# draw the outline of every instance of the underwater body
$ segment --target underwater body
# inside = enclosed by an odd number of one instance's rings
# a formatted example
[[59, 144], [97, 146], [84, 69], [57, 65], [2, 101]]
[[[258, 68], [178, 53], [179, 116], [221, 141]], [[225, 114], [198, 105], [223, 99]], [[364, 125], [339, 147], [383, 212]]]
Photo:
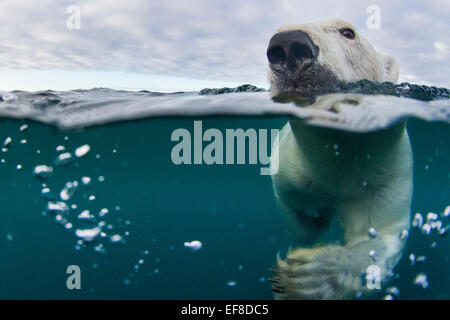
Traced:
[[[320, 93], [306, 97], [287, 92], [271, 99], [269, 93], [246, 85], [239, 90], [203, 90], [199, 92], [164, 94], [146, 91], [134, 92], [98, 88], [89, 90], [26, 92], [22, 91], [4, 92], [0, 104], [1, 127], [0, 132], [0, 187], [2, 198], [2, 212], [0, 216], [0, 299], [11, 299], [272, 299], [269, 269], [275, 264], [277, 253], [284, 255], [292, 242], [276, 206], [270, 176], [261, 174], [262, 163], [250, 163], [249, 155], [243, 164], [206, 164], [204, 158], [199, 164], [174, 164], [172, 154], [177, 142], [171, 139], [173, 132], [180, 128], [188, 129], [195, 141], [195, 122], [201, 122], [203, 133], [210, 128], [218, 129], [226, 137], [226, 129], [279, 130], [290, 117], [297, 117], [310, 124], [361, 135], [386, 128], [406, 118], [414, 156], [414, 192], [410, 219], [415, 218], [401, 259], [389, 284], [376, 292], [373, 298], [416, 299], [448, 299], [450, 284], [448, 226], [450, 222], [450, 104], [448, 90], [407, 84], [380, 84], [363, 81], [334, 94]], [[80, 290], [69, 290], [66, 285], [69, 265], [79, 265], [82, 277]], [[340, 105], [339, 112], [332, 112], [325, 108], [330, 103]], [[270, 135], [266, 141], [270, 151]]]

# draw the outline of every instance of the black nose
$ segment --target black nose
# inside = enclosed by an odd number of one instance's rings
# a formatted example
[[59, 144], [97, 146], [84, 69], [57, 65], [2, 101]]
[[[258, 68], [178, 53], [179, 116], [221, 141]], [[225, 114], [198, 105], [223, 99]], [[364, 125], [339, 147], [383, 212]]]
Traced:
[[291, 31], [276, 33], [271, 39], [267, 51], [267, 56], [270, 63], [276, 65], [283, 65], [292, 72], [296, 71], [299, 66], [303, 69], [307, 68], [318, 55], [319, 49], [313, 42], [307, 33], [299, 30]]

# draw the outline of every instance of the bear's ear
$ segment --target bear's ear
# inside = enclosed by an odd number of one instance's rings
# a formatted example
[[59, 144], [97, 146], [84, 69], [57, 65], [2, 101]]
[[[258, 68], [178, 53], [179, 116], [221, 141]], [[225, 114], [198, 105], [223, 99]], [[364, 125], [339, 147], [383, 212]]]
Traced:
[[399, 66], [396, 60], [391, 56], [387, 54], [380, 54], [381, 56], [381, 60], [383, 72], [383, 77], [382, 81], [386, 81], [395, 82], [398, 80], [399, 74]]

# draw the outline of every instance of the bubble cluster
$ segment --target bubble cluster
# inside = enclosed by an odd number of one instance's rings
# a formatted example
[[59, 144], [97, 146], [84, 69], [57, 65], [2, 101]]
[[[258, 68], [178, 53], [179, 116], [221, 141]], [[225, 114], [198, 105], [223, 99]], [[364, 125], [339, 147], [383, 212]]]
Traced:
[[[447, 235], [450, 228], [450, 225], [444, 225], [445, 221], [439, 220], [439, 214], [432, 212], [428, 212], [425, 220], [420, 213], [416, 213], [414, 216], [411, 224], [414, 229], [419, 229], [423, 235], [431, 235], [433, 231], [436, 231], [439, 236], [444, 237]], [[450, 211], [449, 207], [446, 207], [440, 217], [447, 218]]]
[[[142, 273], [143, 269], [145, 269], [146, 261], [146, 256], [150, 255], [148, 250], [142, 250], [137, 261], [133, 266], [132, 268], [132, 272], [129, 273], [127, 278], [123, 279], [123, 281], [124, 285], [128, 285], [132, 283], [130, 278], [135, 278], [138, 273]], [[159, 274], [159, 269], [155, 268], [154, 268], [150, 274]], [[156, 264], [157, 262], [158, 264], [159, 260], [157, 257], [155, 260]], [[146, 266], [149, 267], [151, 266]], [[136, 283], [138, 282], [137, 280]]]
[[[68, 166], [73, 160], [72, 153], [66, 150], [66, 146], [60, 145], [54, 149], [57, 153], [54, 167], [44, 164], [36, 165], [33, 170], [33, 175], [42, 182], [40, 192], [41, 197], [46, 200], [45, 210], [43, 214], [53, 216], [56, 223], [62, 226], [64, 230], [73, 234], [76, 240], [75, 250], [80, 250], [84, 248], [91, 247], [96, 252], [100, 254], [105, 254], [107, 250], [107, 246], [111, 244], [121, 245], [126, 242], [124, 236], [130, 235], [127, 230], [123, 235], [116, 231], [112, 233], [115, 228], [113, 224], [104, 220], [109, 212], [108, 208], [101, 208], [98, 213], [94, 214], [90, 209], [82, 208], [84, 204], [77, 201], [93, 201], [98, 199], [91, 191], [88, 195], [85, 188], [89, 188], [92, 183], [92, 179], [86, 175], [65, 182], [61, 190], [57, 194], [51, 193], [51, 188], [59, 189], [57, 185], [50, 188], [52, 176], [56, 174], [60, 166]], [[86, 144], [77, 148], [74, 152], [75, 156], [80, 159], [75, 164], [77, 167], [81, 158], [87, 154], [90, 150], [90, 146]], [[100, 182], [104, 181], [104, 177], [100, 176], [98, 180]], [[6, 140], [8, 145], [13, 140]], [[64, 138], [67, 142], [68, 137]]]

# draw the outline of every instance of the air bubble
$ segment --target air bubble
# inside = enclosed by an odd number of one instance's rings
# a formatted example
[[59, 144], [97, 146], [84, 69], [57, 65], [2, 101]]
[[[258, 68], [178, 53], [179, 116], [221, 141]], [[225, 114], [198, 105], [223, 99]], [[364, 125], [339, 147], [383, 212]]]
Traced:
[[53, 168], [49, 166], [45, 165], [39, 165], [35, 167], [33, 171], [34, 176], [35, 176], [40, 179], [44, 180], [48, 178], [53, 171]]
[[450, 225], [446, 225], [448, 226], [441, 228], [438, 232], [438, 234], [442, 237], [446, 237], [448, 234], [450, 229]]
[[376, 238], [378, 234], [375, 228], [371, 227], [368, 231], [368, 234], [370, 238]]
[[92, 215], [91, 215], [89, 210], [84, 210], [78, 215], [78, 219], [83, 220], [87, 220], [91, 221], [95, 219], [96, 218]]
[[424, 256], [418, 256], [417, 258], [416, 256], [416, 261], [417, 263], [426, 261], [426, 257]]
[[370, 250], [369, 255], [372, 259], [373, 261], [377, 261], [378, 259], [377, 255], [375, 250]]
[[101, 217], [102, 217], [109, 213], [109, 210], [106, 208], [102, 208], [104, 209], [101, 209], [98, 215]]
[[85, 241], [90, 242], [94, 240], [100, 232], [102, 230], [98, 227], [95, 227], [91, 229], [77, 229], [75, 232], [76, 236], [80, 238]]
[[43, 188], [42, 188], [41, 192], [41, 196], [47, 200], [53, 200], [57, 197], [53, 194], [52, 195], [50, 188], [46, 187], [45, 187]]
[[410, 254], [409, 257], [411, 267], [412, 266], [416, 263], [415, 262], [416, 258], [414, 254]]
[[426, 289], [429, 285], [427, 277], [427, 275], [423, 273], [421, 273], [417, 275], [414, 281], [414, 285], [415, 285], [422, 287], [424, 289]]
[[12, 142], [12, 138], [10, 137], [8, 137], [4, 140], [3, 145], [4, 147], [8, 147], [11, 143]]
[[124, 238], [120, 235], [116, 234], [110, 237], [110, 242], [116, 244], [120, 244], [124, 242], [123, 239]]
[[438, 220], [436, 221], [431, 221], [430, 223], [431, 229], [436, 229], [438, 232], [442, 227], [442, 221]]
[[64, 227], [66, 230], [71, 230], [73, 227], [72, 223], [69, 222], [65, 224]]
[[450, 217], [450, 206], [447, 206], [444, 210], [442, 214], [443, 217]]
[[200, 250], [202, 247], [202, 243], [200, 241], [196, 240], [189, 242], [184, 242], [184, 246], [188, 248], [192, 251], [194, 252]]
[[438, 219], [438, 215], [436, 213], [430, 212], [429, 212], [426, 217], [427, 219], [427, 223], [431, 221], [436, 221]]
[[393, 296], [398, 296], [400, 292], [398, 288], [393, 286], [392, 287], [388, 287], [386, 290], [386, 294], [387, 293]]
[[101, 254], [105, 254], [106, 253], [106, 249], [103, 244], [99, 243], [101, 244], [98, 244], [98, 245], [94, 247], [94, 251]]
[[49, 201], [47, 204], [46, 211], [51, 214], [63, 214], [68, 212], [69, 210], [69, 208], [65, 202], [59, 201]]
[[422, 231], [423, 234], [428, 235], [431, 233], [431, 225], [427, 223], [425, 223], [422, 227], [421, 231]]
[[412, 222], [412, 226], [415, 228], [421, 228], [423, 224], [423, 218], [421, 214], [420, 213], [416, 213], [413, 218]]
[[87, 154], [90, 150], [90, 146], [86, 144], [84, 145], [79, 147], [75, 150], [75, 154], [77, 158], [82, 157]]
[[72, 157], [71, 153], [67, 152], [59, 155], [58, 156], [55, 162], [55, 165], [61, 166], [59, 165], [65, 165], [69, 164], [72, 158]]
[[407, 239], [409, 235], [409, 231], [407, 229], [403, 229], [400, 234], [399, 236], [401, 240], [403, 240]]
[[78, 187], [78, 182], [76, 181], [72, 181], [74, 182], [67, 182], [64, 187], [60, 193], [60, 196], [61, 200], [66, 201], [68, 200], [74, 196], [76, 192]]

